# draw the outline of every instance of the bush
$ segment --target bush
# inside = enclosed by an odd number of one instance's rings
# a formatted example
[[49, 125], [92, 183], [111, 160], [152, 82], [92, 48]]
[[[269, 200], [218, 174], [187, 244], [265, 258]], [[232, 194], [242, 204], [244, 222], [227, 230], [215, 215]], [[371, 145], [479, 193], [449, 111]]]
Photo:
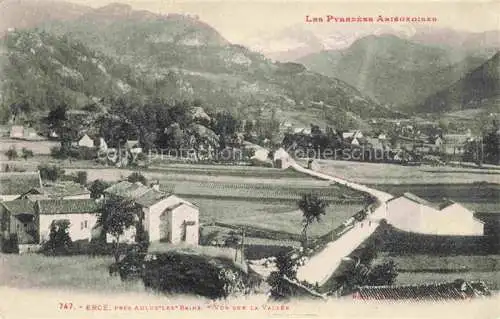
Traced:
[[43, 244], [42, 251], [43, 253], [51, 255], [67, 255], [71, 254], [72, 241], [69, 235], [69, 231], [70, 223], [68, 220], [56, 220], [51, 223], [49, 236], [49, 240]]
[[9, 160], [14, 160], [18, 158], [18, 155], [17, 150], [15, 146], [11, 146], [6, 152], [5, 154]]
[[218, 299], [225, 298], [231, 295], [248, 293], [251, 288], [255, 288], [261, 282], [252, 272], [246, 273], [234, 266], [233, 261], [220, 258], [211, 258], [204, 256], [172, 252], [167, 253], [155, 254], [154, 258], [147, 259], [145, 263], [145, 270], [143, 278], [144, 284], [147, 288], [166, 293], [194, 294], [207, 297], [211, 299]]
[[26, 148], [22, 148], [22, 151], [21, 156], [24, 160], [28, 160], [26, 159], [33, 157], [34, 155], [33, 151], [30, 150]]
[[40, 171], [40, 175], [42, 179], [51, 181], [55, 181], [62, 177], [64, 175], [65, 171], [58, 166], [54, 165], [51, 165], [43, 164], [38, 166], [38, 170]]
[[143, 185], [147, 185], [147, 179], [141, 173], [137, 172], [134, 172], [128, 176], [127, 179], [128, 182], [133, 183], [139, 182], [143, 184]]
[[90, 196], [95, 199], [100, 198], [100, 196], [104, 194], [104, 190], [110, 186], [110, 184], [102, 180], [98, 179], [99, 180], [95, 180], [90, 184], [89, 189], [91, 193]]
[[85, 171], [78, 171], [76, 174], [75, 182], [81, 184], [79, 185], [85, 186], [87, 183], [87, 172]]
[[4, 238], [2, 241], [1, 251], [4, 253], [11, 253], [15, 254], [19, 253], [18, 237], [16, 233], [12, 234], [8, 238]]

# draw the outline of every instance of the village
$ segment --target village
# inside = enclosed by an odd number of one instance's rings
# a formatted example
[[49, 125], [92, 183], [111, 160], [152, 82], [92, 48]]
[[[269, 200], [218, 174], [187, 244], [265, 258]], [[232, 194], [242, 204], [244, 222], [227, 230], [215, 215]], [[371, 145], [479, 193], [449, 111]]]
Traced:
[[[397, 144], [389, 142], [389, 133], [381, 132], [366, 137], [360, 130], [338, 133], [328, 128], [323, 132], [318, 127], [281, 129], [284, 140], [281, 148], [271, 147], [269, 139], [259, 138], [263, 146], [245, 140], [244, 133], [234, 133], [229, 155], [224, 156], [200, 145], [186, 156], [158, 156], [158, 152], [144, 151], [139, 140], [127, 140], [117, 148], [110, 148], [103, 137], [81, 134], [71, 147], [75, 152], [87, 156], [68, 160], [69, 175], [59, 166], [69, 159], [52, 161], [52, 166], [40, 161], [37, 166], [29, 165], [33, 161], [53, 157], [58, 137], [53, 131], [45, 137], [30, 128], [13, 125], [4, 138], [7, 160], [0, 175], [0, 216], [2, 252], [19, 254], [25, 258], [39, 254], [70, 258], [104, 255], [114, 256], [114, 263], [106, 263], [111, 279], [116, 272], [121, 279], [142, 278], [146, 287], [170, 292], [181, 291], [217, 298], [235, 293], [266, 293], [279, 300], [303, 295], [317, 299], [351, 296], [360, 299], [385, 298], [395, 299], [414, 298], [425, 300], [456, 299], [485, 296], [498, 287], [496, 281], [487, 285], [480, 276], [457, 276], [454, 280], [397, 285], [398, 269], [391, 258], [381, 257], [393, 250], [407, 249], [417, 254], [427, 254], [433, 250], [453, 255], [481, 253], [458, 267], [463, 271], [478, 259], [495, 258], [498, 247], [498, 216], [496, 211], [477, 211], [476, 206], [445, 198], [433, 203], [407, 191], [396, 196], [325, 172], [322, 168], [330, 159], [324, 154], [327, 146], [337, 144], [350, 150], [365, 146], [369, 149], [392, 150], [397, 157], [370, 165], [401, 165], [414, 170], [409, 163], [417, 162], [425, 168], [446, 165], [444, 161], [425, 161], [427, 154], [437, 154], [450, 160], [460, 158], [474, 139], [470, 132], [462, 135], [426, 135], [398, 122], [394, 126], [398, 133]], [[195, 287], [173, 281], [152, 269], [159, 267], [173, 276], [183, 276], [185, 270], [172, 266], [169, 262], [157, 264], [163, 258], [172, 258], [181, 264], [200, 265], [210, 260], [230, 260], [235, 264], [227, 268], [236, 278], [227, 291], [215, 291], [210, 287]], [[307, 147], [319, 150], [317, 158], [307, 154]], [[356, 158], [341, 158], [340, 162], [358, 164]], [[199, 107], [192, 113], [207, 118], [206, 113]], [[265, 208], [258, 208], [253, 198], [266, 202]], [[265, 212], [278, 209], [277, 218]], [[283, 219], [296, 221], [291, 229]], [[313, 209], [301, 208], [301, 201], [308, 204]], [[306, 156], [296, 156], [301, 148]], [[405, 261], [407, 251], [399, 257]], [[197, 273], [201, 277], [213, 274]], [[428, 257], [437, 262], [438, 257]]]

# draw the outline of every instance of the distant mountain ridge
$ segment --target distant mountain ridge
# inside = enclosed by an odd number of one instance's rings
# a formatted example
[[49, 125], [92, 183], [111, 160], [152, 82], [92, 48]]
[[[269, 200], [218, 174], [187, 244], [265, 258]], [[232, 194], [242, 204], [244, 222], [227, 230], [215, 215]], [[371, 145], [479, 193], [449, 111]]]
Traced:
[[[415, 111], [420, 113], [425, 112], [437, 113], [479, 108], [490, 101], [497, 101], [500, 96], [500, 67], [499, 63], [500, 55], [498, 51], [493, 57], [477, 68], [468, 73], [462, 78], [447, 88], [436, 93], [430, 96], [421, 104], [416, 106]], [[500, 111], [500, 105], [496, 106], [497, 111]]]
[[349, 48], [342, 50], [326, 51], [304, 57], [298, 60], [312, 70], [328, 76], [336, 77], [352, 85], [380, 103], [390, 105], [404, 110], [406, 106], [418, 103], [438, 90], [446, 87], [457, 80], [467, 72], [481, 65], [487, 59], [481, 56], [477, 57], [468, 55], [462, 51], [424, 45], [391, 35], [370, 35], [355, 41]]
[[[50, 99], [65, 99], [76, 108], [81, 107], [90, 101], [106, 96], [127, 95], [142, 99], [155, 96], [171, 99], [191, 100], [200, 99], [207, 110], [227, 110], [245, 117], [269, 116], [276, 113], [282, 121], [288, 121], [297, 125], [320, 124], [362, 126], [373, 116], [393, 116], [395, 112], [376, 103], [345, 82], [309, 71], [299, 64], [289, 63], [274, 63], [265, 57], [242, 46], [229, 43], [212, 27], [196, 18], [178, 14], [158, 15], [148, 12], [133, 10], [127, 5], [114, 4], [88, 11], [70, 20], [61, 21], [51, 20], [38, 26], [38, 30], [15, 31], [9, 32], [2, 43], [5, 51], [2, 58], [7, 77], [3, 79], [2, 91], [4, 111], [14, 105], [17, 109], [46, 109], [51, 107]], [[27, 81], [24, 74], [33, 74]], [[43, 53], [32, 55], [31, 50]]]

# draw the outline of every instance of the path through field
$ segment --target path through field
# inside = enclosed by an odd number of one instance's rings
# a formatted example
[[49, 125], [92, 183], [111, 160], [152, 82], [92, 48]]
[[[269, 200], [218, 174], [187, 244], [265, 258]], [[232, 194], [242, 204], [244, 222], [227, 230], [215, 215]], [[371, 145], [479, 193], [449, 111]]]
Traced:
[[320, 178], [336, 182], [359, 191], [365, 192], [377, 198], [381, 205], [361, 223], [359, 223], [353, 228], [336, 240], [329, 243], [322, 251], [311, 258], [301, 267], [297, 270], [297, 278], [302, 281], [306, 281], [312, 284], [318, 283], [320, 286], [325, 283], [342, 262], [342, 259], [349, 255], [377, 229], [380, 220], [384, 217], [385, 211], [385, 207], [384, 203], [394, 196], [387, 193], [370, 188], [363, 185], [347, 181], [341, 178], [335, 177], [304, 168], [296, 163], [291, 166], [298, 171]]

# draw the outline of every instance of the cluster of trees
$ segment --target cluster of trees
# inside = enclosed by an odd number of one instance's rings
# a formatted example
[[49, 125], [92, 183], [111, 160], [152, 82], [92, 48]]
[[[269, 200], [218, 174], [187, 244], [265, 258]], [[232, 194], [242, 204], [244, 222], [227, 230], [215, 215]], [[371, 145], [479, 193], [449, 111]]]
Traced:
[[102, 110], [100, 106], [93, 104], [85, 108], [85, 112], [70, 112], [68, 105], [60, 104], [53, 108], [43, 120], [47, 131], [56, 133], [61, 143], [58, 155], [64, 157], [73, 156], [72, 143], [84, 132], [104, 138], [110, 148], [123, 147], [128, 140], [138, 140], [141, 148], [146, 151], [160, 149], [206, 149], [219, 150], [229, 147], [239, 147], [243, 139], [258, 143], [268, 140], [279, 144], [279, 122], [275, 116], [270, 119], [258, 119], [254, 121], [247, 121], [237, 118], [227, 111], [208, 113], [208, 117], [192, 115], [195, 107], [201, 107], [201, 102], [173, 101], [158, 98], [145, 101], [140, 101], [126, 96], [124, 97], [103, 99], [100, 103], [106, 105], [106, 111]]
[[24, 159], [25, 160], [34, 156], [33, 151], [28, 149], [24, 147], [21, 150], [21, 151], [20, 155], [15, 146], [11, 146], [5, 153], [6, 157], [7, 155], [8, 160], [15, 160], [19, 158], [20, 157]]
[[500, 126], [498, 122], [494, 121], [490, 124], [485, 126], [482, 135], [480, 139], [476, 139], [466, 144], [464, 149], [463, 160], [469, 162], [475, 162], [478, 164], [484, 163], [493, 164], [497, 165], [500, 164], [500, 133], [499, 135]]

